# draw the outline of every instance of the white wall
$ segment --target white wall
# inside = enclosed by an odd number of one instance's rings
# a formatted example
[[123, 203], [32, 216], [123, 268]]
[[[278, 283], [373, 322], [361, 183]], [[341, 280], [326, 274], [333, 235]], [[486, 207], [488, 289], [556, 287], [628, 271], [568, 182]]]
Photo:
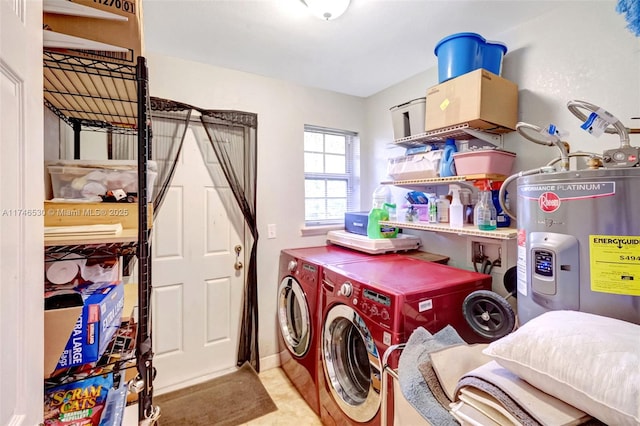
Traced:
[[[568, 141], [573, 151], [601, 152], [619, 145], [618, 135], [604, 135], [598, 140], [580, 129], [581, 122], [566, 108], [567, 101], [577, 99], [594, 103], [614, 114], [628, 127], [640, 127], [640, 121], [629, 118], [640, 116], [640, 43], [626, 27], [624, 17], [615, 12], [615, 1], [546, 3], [548, 12], [522, 25], [492, 35], [484, 34], [488, 39], [501, 41], [507, 45], [508, 52], [504, 59], [502, 76], [519, 85], [519, 120], [545, 127], [551, 123], [569, 132]], [[379, 181], [386, 180], [386, 157], [403, 153], [401, 148], [389, 149], [389, 143], [393, 141], [390, 107], [424, 96], [428, 88], [438, 84], [437, 68], [432, 68], [368, 98], [366, 104], [366, 116], [370, 145], [363, 149], [363, 194], [371, 194]], [[504, 148], [517, 154], [514, 171], [525, 170], [541, 166], [559, 155], [557, 149], [534, 144], [514, 132], [504, 136]], [[469, 269], [473, 266], [468, 260], [468, 238], [418, 231], [408, 232], [421, 236], [425, 250], [450, 256], [452, 265]], [[494, 274], [494, 290], [502, 290], [502, 274]], [[407, 190], [395, 189], [396, 199], [401, 199]], [[631, 145], [640, 146], [640, 139], [631, 135]], [[510, 252], [515, 249], [515, 240], [509, 243]], [[362, 202], [366, 209], [366, 195]], [[457, 31], [475, 31], [471, 28]]]
[[[282, 248], [324, 244], [324, 237], [300, 237], [300, 230], [304, 223], [302, 145], [304, 123], [356, 131], [361, 134], [362, 209], [370, 208], [370, 195], [380, 181], [386, 180], [386, 159], [403, 151], [388, 148], [393, 141], [390, 107], [424, 95], [427, 89], [438, 83], [437, 68], [432, 68], [366, 99], [307, 88], [268, 78], [149, 53], [150, 94], [206, 108], [243, 110], [258, 113], [258, 225], [261, 236], [258, 254], [258, 267], [260, 314], [260, 348], [262, 357], [274, 354], [277, 348], [275, 293], [278, 278], [277, 259]], [[597, 140], [579, 129], [580, 122], [565, 107], [567, 100], [582, 99], [599, 105], [616, 115], [629, 127], [640, 127], [640, 123], [633, 123], [629, 117], [640, 115], [640, 42], [626, 29], [623, 17], [615, 12], [615, 1], [570, 2], [552, 10], [553, 2], [545, 2], [548, 13], [516, 28], [508, 29], [485, 37], [506, 43], [509, 49], [503, 64], [503, 76], [519, 85], [519, 120], [543, 126], [552, 123], [569, 131], [572, 150], [601, 152], [617, 145], [618, 137], [609, 135]], [[517, 153], [516, 169], [528, 169], [545, 163], [558, 154], [554, 149], [535, 145], [514, 133], [505, 136], [505, 148]], [[423, 232], [415, 232], [422, 237], [425, 250], [449, 255], [454, 266], [471, 268], [466, 259], [467, 238]], [[266, 239], [267, 223], [277, 225], [277, 239]], [[475, 31], [471, 28], [451, 31]], [[632, 145], [640, 145], [632, 136]]]
[[[273, 79], [173, 58], [149, 54], [147, 58], [150, 74], [150, 92], [152, 96], [171, 99], [207, 109], [231, 109], [258, 113], [257, 215], [260, 238], [258, 248], [258, 285], [261, 357], [272, 355], [277, 352], [276, 315], [276, 291], [278, 283], [278, 258], [281, 249], [288, 248], [321, 245], [325, 243], [325, 236], [301, 237], [300, 231], [304, 224], [303, 132], [305, 124], [355, 131], [365, 138], [364, 100], [360, 98], [304, 87]], [[277, 239], [267, 239], [267, 224], [275, 224], [277, 229]]]

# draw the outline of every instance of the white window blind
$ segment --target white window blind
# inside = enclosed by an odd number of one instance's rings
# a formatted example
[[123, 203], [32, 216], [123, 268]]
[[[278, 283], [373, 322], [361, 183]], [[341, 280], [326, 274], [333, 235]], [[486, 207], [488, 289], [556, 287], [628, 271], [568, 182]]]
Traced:
[[312, 226], [337, 224], [344, 222], [344, 213], [355, 209], [355, 162], [359, 155], [357, 133], [308, 125], [305, 125], [304, 134], [305, 205], [305, 226]]

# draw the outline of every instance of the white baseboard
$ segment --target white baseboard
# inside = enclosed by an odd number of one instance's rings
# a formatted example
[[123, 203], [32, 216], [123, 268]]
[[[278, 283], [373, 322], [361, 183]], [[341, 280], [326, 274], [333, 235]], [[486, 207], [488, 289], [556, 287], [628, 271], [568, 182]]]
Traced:
[[280, 358], [278, 354], [273, 354], [275, 355], [270, 355], [265, 357], [261, 357], [260, 360], [260, 367], [261, 371], [265, 371], [270, 369], [279, 367], [280, 365]]

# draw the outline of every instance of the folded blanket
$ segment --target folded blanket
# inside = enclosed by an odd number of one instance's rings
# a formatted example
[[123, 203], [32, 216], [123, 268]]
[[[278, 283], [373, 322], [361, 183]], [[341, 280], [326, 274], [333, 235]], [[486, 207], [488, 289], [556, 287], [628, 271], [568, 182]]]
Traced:
[[[589, 415], [568, 404], [537, 389], [506, 369], [494, 361], [488, 363], [469, 372], [459, 381], [456, 391], [456, 399], [464, 387], [472, 387], [478, 389], [497, 402], [496, 407], [502, 407], [502, 411], [516, 418], [518, 422], [525, 426], [546, 425], [568, 426], [582, 424], [590, 419]], [[466, 399], [473, 400], [475, 395], [469, 394]]]
[[[478, 410], [484, 412], [484, 407], [489, 406], [497, 410], [503, 416], [510, 420], [506, 425], [541, 426], [539, 422], [498, 387], [491, 383], [477, 377], [464, 377], [459, 382], [458, 394], [456, 399], [462, 400], [462, 391], [466, 389], [475, 389], [474, 393], [469, 392], [465, 394], [468, 397], [463, 401], [467, 404], [473, 405]], [[474, 399], [478, 403], [472, 403]], [[479, 400], [478, 395], [483, 397]]]
[[454, 345], [466, 344], [450, 325], [433, 335], [420, 326], [411, 334], [400, 356], [398, 367], [399, 384], [402, 392], [407, 401], [427, 420], [433, 425], [442, 426], [457, 426], [458, 424], [447, 408], [444, 407], [434, 398], [417, 366], [427, 360], [430, 352]]
[[475, 388], [467, 386], [461, 389], [459, 397], [461, 402], [462, 403], [470, 406], [487, 416], [494, 422], [500, 425], [506, 425], [523, 426], [520, 422], [508, 412], [504, 411], [499, 403], [489, 395]]
[[472, 345], [461, 345], [449, 347], [429, 353], [429, 358], [439, 382], [446, 394], [449, 400], [455, 400], [455, 393], [458, 382], [466, 373], [475, 369], [491, 361], [491, 357], [482, 353], [482, 350], [486, 348], [489, 344], [474, 344]]
[[509, 423], [499, 423], [495, 421], [490, 417], [486, 415], [475, 407], [462, 401], [451, 404], [451, 413], [461, 425], [466, 426], [466, 425], [475, 426], [503, 426]]
[[452, 401], [447, 395], [443, 389], [438, 378], [437, 374], [434, 369], [431, 361], [428, 360], [418, 365], [418, 369], [422, 375], [424, 380], [435, 399], [444, 407], [447, 408]]

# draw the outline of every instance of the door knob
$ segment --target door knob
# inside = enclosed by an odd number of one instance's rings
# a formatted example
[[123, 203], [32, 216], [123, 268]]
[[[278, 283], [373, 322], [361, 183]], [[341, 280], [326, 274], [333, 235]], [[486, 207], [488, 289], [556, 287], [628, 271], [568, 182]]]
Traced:
[[243, 263], [240, 261], [239, 256], [242, 249], [241, 245], [236, 245], [234, 248], [234, 250], [236, 254], [236, 261], [234, 265], [235, 270], [239, 270], [243, 268]]

